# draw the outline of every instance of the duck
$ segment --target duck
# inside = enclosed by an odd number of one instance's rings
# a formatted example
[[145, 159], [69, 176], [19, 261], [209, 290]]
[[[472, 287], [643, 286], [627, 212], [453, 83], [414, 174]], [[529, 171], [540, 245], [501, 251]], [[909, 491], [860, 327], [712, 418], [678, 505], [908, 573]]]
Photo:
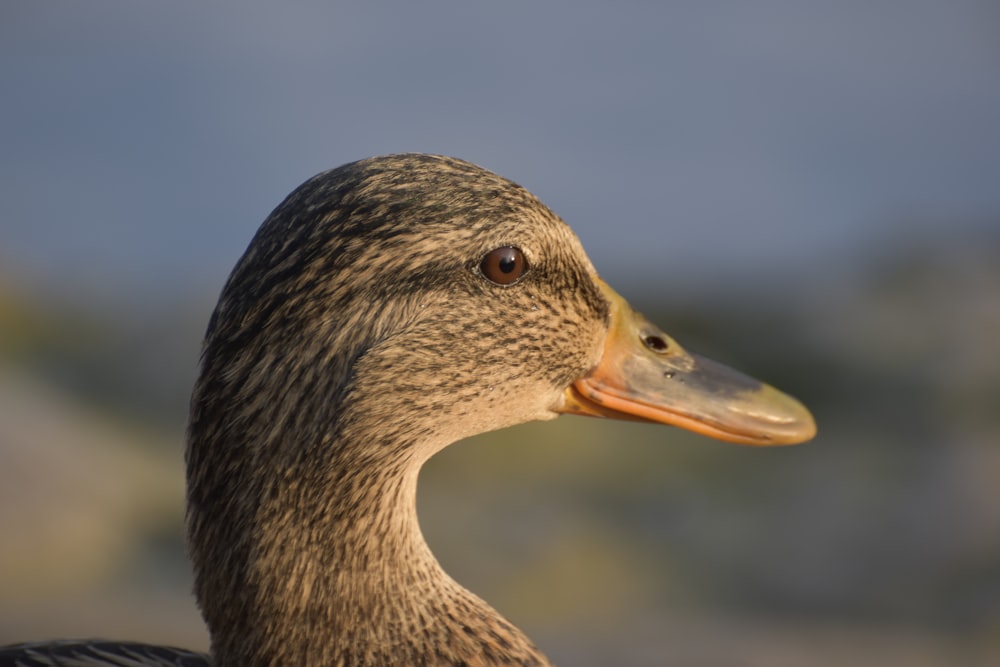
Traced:
[[196, 599], [210, 634], [210, 654], [136, 643], [87, 640], [32, 643], [0, 649], [0, 666], [174, 665], [187, 667], [374, 666], [546, 666], [552, 664], [526, 634], [443, 571], [421, 534], [416, 511], [417, 474], [428, 459], [449, 444], [480, 433], [567, 414], [658, 423], [736, 443], [765, 446], [804, 443], [817, 433], [814, 418], [799, 401], [768, 385], [688, 351], [632, 307], [601, 279], [570, 227], [526, 189], [471, 162], [439, 155], [409, 153], [366, 158], [316, 175], [294, 190], [264, 221], [229, 277], [209, 322], [191, 403], [186, 452], [186, 523]]

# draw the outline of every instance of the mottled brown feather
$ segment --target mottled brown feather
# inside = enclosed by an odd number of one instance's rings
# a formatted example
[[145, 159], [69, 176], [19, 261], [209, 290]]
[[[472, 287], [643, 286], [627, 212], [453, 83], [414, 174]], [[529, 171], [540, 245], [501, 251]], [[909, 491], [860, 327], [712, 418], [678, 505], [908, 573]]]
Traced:
[[[212, 663], [218, 667], [441, 666], [548, 665], [546, 658], [518, 629], [443, 572], [421, 536], [414, 507], [419, 467], [435, 452], [460, 438], [526, 421], [550, 418], [564, 388], [596, 363], [606, 334], [610, 306], [595, 283], [596, 273], [569, 227], [522, 187], [465, 161], [439, 156], [408, 154], [362, 160], [315, 176], [291, 193], [264, 222], [226, 283], [206, 335], [200, 376], [193, 392], [187, 454], [189, 542], [196, 575], [195, 592], [212, 637]], [[493, 284], [478, 269], [484, 254], [503, 245], [521, 248], [529, 268], [523, 278], [510, 287]]]

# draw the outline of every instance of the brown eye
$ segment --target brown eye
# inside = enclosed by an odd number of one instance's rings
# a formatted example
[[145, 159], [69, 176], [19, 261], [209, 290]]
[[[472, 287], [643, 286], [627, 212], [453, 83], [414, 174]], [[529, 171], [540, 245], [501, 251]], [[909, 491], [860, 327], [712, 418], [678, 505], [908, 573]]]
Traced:
[[527, 268], [525, 257], [520, 249], [508, 246], [495, 249], [485, 255], [480, 265], [480, 270], [485, 277], [492, 282], [499, 285], [511, 285], [523, 276]]

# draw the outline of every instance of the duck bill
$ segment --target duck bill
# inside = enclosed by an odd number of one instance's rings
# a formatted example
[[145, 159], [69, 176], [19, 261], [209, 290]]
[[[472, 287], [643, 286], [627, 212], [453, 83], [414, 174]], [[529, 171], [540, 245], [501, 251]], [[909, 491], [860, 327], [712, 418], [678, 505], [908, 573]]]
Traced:
[[611, 305], [610, 324], [601, 359], [596, 367], [565, 389], [561, 412], [591, 416], [661, 423], [676, 426], [721, 440], [748, 445], [784, 445], [802, 443], [814, 437], [816, 428], [812, 415], [800, 402], [772, 387], [716, 362], [688, 352], [632, 308], [625, 300], [600, 280], [600, 285]]

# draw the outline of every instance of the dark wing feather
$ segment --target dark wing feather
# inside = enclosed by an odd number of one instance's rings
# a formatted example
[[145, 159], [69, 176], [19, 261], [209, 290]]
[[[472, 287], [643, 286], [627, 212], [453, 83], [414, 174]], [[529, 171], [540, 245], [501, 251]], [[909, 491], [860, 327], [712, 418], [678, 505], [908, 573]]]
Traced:
[[0, 648], [0, 667], [210, 667], [211, 663], [208, 655], [175, 648], [127, 642], [69, 640], [19, 644]]

